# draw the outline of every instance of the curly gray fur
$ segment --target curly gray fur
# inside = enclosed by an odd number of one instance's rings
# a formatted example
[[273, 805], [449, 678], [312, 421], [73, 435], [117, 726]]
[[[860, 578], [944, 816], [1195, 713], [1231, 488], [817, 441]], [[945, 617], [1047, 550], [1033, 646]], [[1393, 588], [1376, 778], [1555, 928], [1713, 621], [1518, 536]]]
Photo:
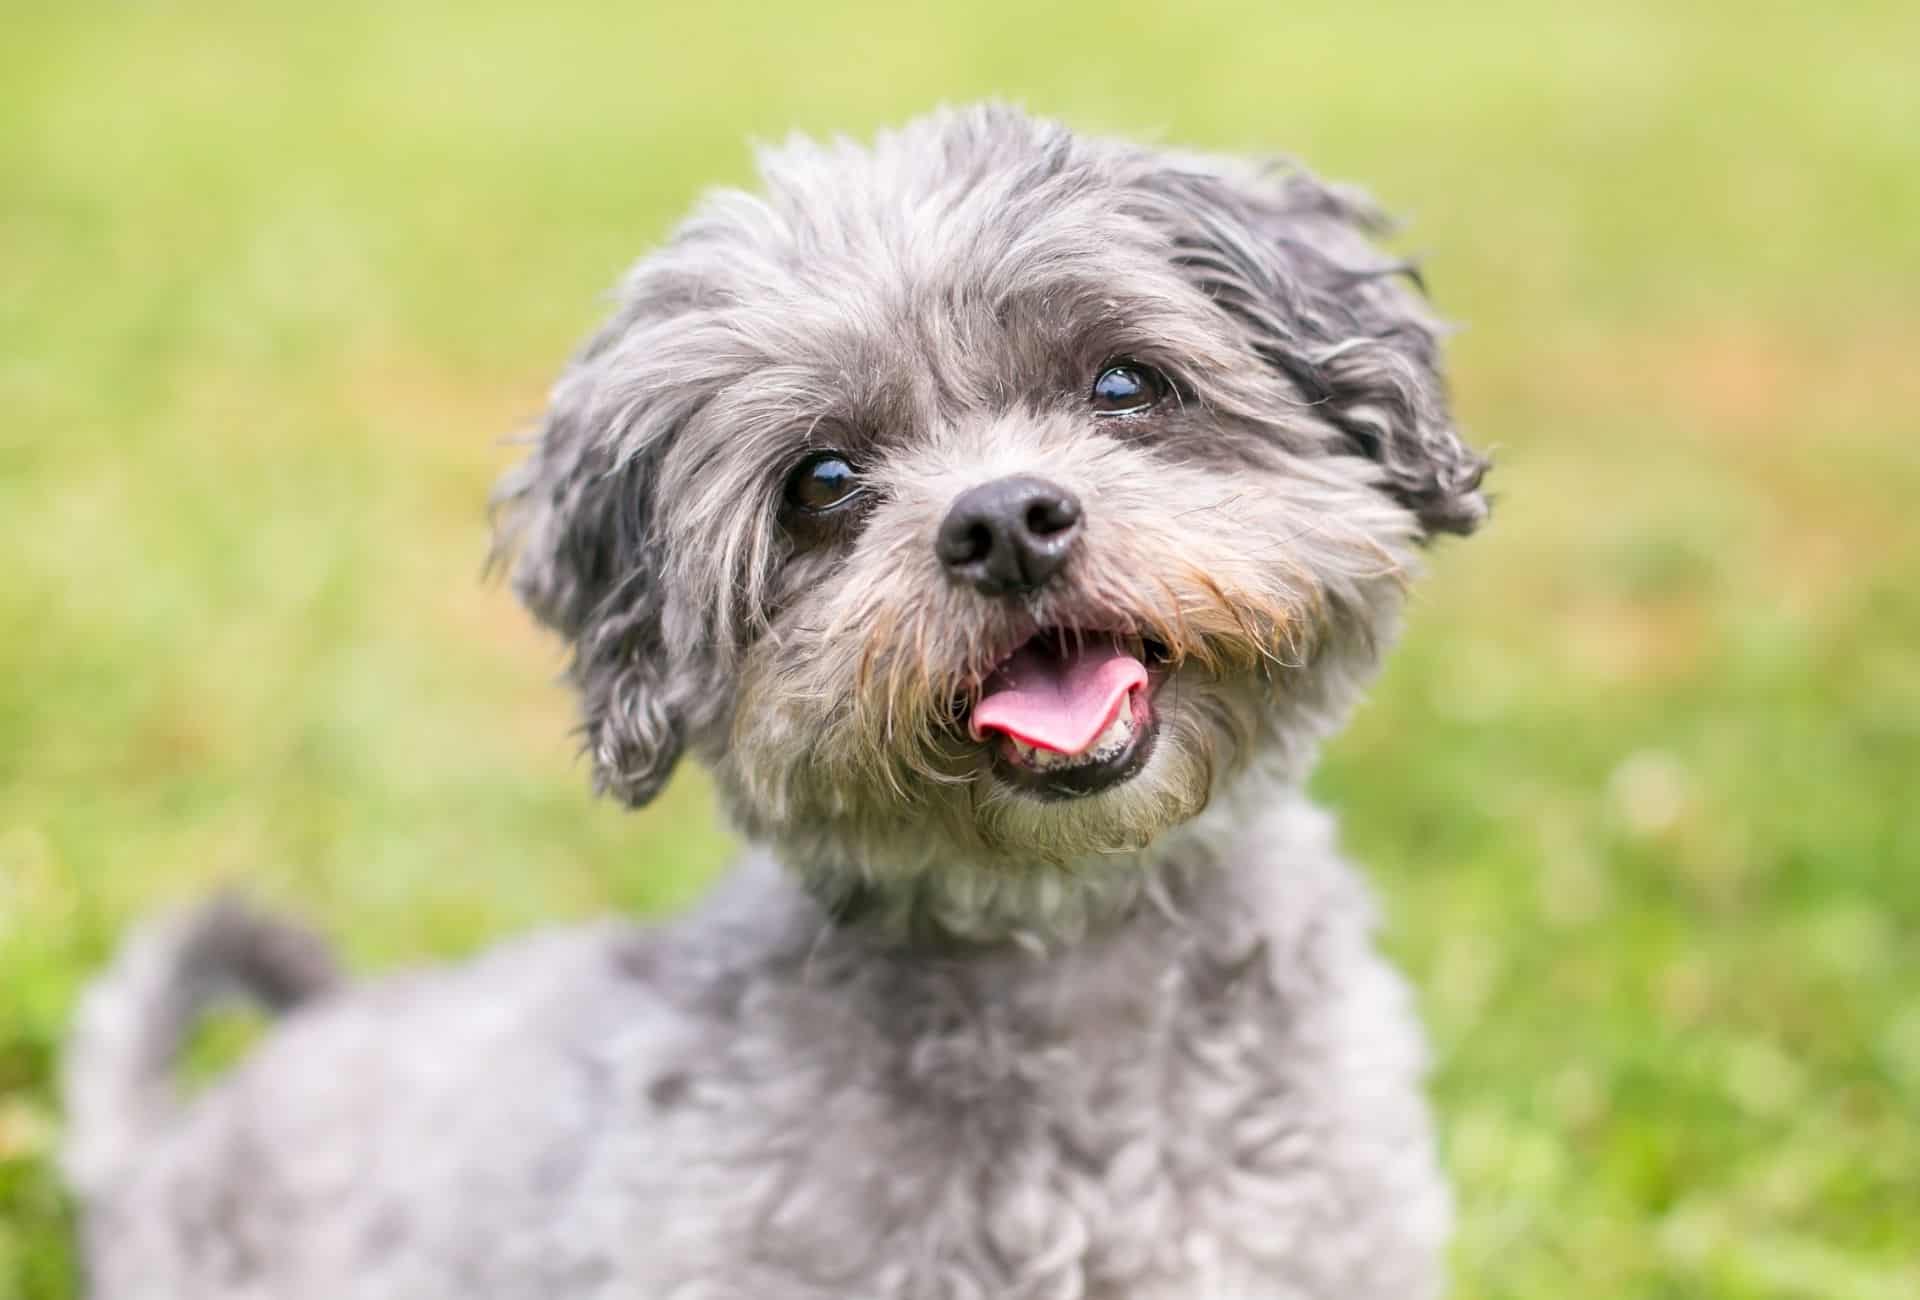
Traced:
[[[660, 931], [613, 924], [533, 939], [458, 968], [375, 983], [305, 1001], [234, 1075], [183, 1110], [163, 1086], [186, 972], [206, 966], [178, 924], [145, 942], [90, 994], [73, 1051], [73, 1172], [85, 1199], [95, 1295], [113, 1297], [608, 1297], [967, 1300], [1417, 1300], [1438, 1294], [1448, 1210], [1419, 1086], [1424, 1056], [1403, 985], [1371, 946], [1372, 908], [1301, 782], [1378, 664], [1426, 541], [1482, 522], [1484, 464], [1451, 426], [1433, 319], [1404, 265], [1371, 246], [1381, 220], [1364, 198], [1304, 173], [1081, 136], [1007, 107], [933, 113], [866, 146], [792, 140], [762, 158], [763, 193], [718, 193], [624, 280], [613, 315], [567, 367], [529, 456], [500, 487], [498, 549], [529, 609], [567, 641], [596, 785], [629, 805], [652, 798], [685, 753], [706, 762], [754, 854], [699, 913]], [[1132, 630], [1165, 650], [1156, 745], [1129, 780], [1075, 800], [1037, 800], [1002, 782], [956, 712], [1014, 646], [1054, 627]], [[1074, 559], [1044, 590], [995, 600], [945, 579], [929, 542], [946, 505], [970, 485], [1040, 473], [1086, 504]], [[781, 511], [781, 484], [799, 459], [824, 447], [856, 457], [869, 490], [853, 523], [812, 532]], [[1089, 377], [1114, 356], [1163, 370], [1174, 391], [1150, 416], [1103, 422], [1086, 409]]]

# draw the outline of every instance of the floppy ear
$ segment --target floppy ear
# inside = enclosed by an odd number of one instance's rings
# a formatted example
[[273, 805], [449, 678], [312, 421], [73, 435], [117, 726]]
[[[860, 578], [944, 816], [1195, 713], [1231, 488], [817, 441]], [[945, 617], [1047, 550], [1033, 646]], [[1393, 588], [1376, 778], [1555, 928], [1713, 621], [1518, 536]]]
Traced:
[[584, 735], [597, 789], [636, 807], [648, 802], [665, 784], [684, 746], [685, 710], [671, 686], [677, 671], [662, 634], [665, 600], [660, 543], [653, 533], [653, 503], [658, 464], [672, 431], [670, 399], [650, 410], [644, 393], [629, 393], [617, 416], [609, 416], [602, 381], [619, 339], [639, 314], [630, 306], [589, 343], [557, 384], [530, 456], [503, 478], [495, 492], [495, 559], [511, 558], [512, 585], [531, 613], [571, 643], [570, 679], [580, 693]]
[[1247, 330], [1259, 355], [1287, 375], [1351, 448], [1380, 464], [1387, 491], [1415, 515], [1426, 532], [1471, 533], [1489, 510], [1479, 486], [1489, 463], [1465, 444], [1451, 424], [1440, 357], [1441, 324], [1427, 311], [1413, 265], [1384, 257], [1368, 239], [1388, 224], [1362, 194], [1325, 185], [1303, 171], [1194, 167], [1158, 170], [1150, 185], [1174, 234], [1175, 260], [1187, 277]]

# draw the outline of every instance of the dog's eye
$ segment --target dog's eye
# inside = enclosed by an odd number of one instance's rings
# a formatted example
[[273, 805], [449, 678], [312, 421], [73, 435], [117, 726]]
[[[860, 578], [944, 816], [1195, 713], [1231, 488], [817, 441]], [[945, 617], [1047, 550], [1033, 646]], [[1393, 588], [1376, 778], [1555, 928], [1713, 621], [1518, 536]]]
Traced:
[[1141, 363], [1128, 361], [1107, 365], [1096, 378], [1090, 392], [1090, 401], [1096, 413], [1111, 415], [1132, 414], [1147, 410], [1160, 401], [1167, 391], [1167, 383], [1159, 372]]
[[816, 514], [833, 510], [857, 496], [861, 489], [854, 467], [837, 452], [823, 451], [811, 454], [789, 475], [784, 492], [787, 503], [799, 511]]

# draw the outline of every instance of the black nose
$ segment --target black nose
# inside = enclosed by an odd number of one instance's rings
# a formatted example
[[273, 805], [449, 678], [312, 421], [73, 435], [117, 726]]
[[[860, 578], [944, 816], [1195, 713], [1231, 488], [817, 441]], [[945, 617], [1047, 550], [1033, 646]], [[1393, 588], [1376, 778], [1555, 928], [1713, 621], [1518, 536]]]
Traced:
[[940, 527], [935, 551], [950, 575], [991, 596], [1022, 594], [1037, 590], [1062, 567], [1078, 534], [1081, 517], [1080, 502], [1066, 489], [1040, 478], [1015, 475], [973, 487], [956, 498]]

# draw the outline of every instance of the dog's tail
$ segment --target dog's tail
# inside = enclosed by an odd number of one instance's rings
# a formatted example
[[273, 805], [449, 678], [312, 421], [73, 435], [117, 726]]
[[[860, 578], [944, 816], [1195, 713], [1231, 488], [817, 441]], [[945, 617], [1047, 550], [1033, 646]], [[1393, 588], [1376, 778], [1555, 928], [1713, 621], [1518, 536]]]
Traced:
[[176, 1059], [190, 1031], [211, 1004], [237, 997], [279, 1014], [328, 992], [341, 981], [333, 957], [323, 941], [309, 931], [263, 913], [230, 895], [147, 925], [123, 946], [112, 967], [89, 989], [82, 1002], [65, 1053], [65, 1101], [69, 1127], [65, 1150], [66, 1175], [83, 1197], [109, 1185], [165, 1126], [183, 1103], [173, 1081]]

